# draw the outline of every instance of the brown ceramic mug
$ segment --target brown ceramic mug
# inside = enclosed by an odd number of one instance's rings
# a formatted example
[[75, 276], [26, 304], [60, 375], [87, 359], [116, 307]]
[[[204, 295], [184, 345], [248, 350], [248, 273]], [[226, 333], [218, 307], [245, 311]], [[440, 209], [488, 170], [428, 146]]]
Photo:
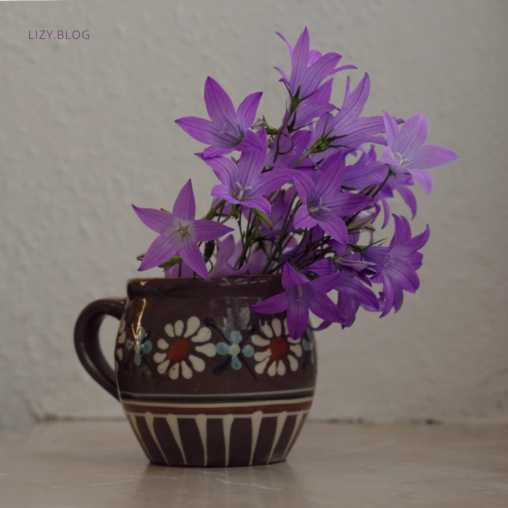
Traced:
[[[75, 329], [75, 345], [79, 359], [88, 372], [103, 388], [120, 401], [136, 436], [149, 460], [156, 464], [176, 466], [241, 466], [274, 463], [285, 459], [298, 436], [312, 403], [316, 379], [316, 354], [314, 337], [309, 327], [301, 339], [292, 340], [288, 333], [285, 313], [269, 315], [255, 313], [249, 306], [282, 292], [280, 276], [213, 277], [209, 282], [199, 279], [132, 279], [127, 286], [127, 299], [105, 299], [96, 301], [87, 306], [78, 318]], [[100, 324], [107, 314], [121, 320], [115, 347], [115, 374], [100, 351], [98, 335]]]

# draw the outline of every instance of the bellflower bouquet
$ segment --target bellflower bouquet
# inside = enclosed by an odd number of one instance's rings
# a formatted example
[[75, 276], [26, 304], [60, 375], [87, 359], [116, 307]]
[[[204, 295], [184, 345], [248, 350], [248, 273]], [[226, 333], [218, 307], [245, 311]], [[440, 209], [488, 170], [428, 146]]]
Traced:
[[[370, 79], [367, 73], [352, 92], [348, 77], [343, 104], [339, 107], [330, 103], [334, 73], [357, 67], [350, 65], [338, 67], [341, 55], [334, 53], [323, 54], [309, 48], [309, 35], [306, 28], [294, 47], [281, 35], [288, 47], [292, 65], [290, 76], [276, 67], [289, 94], [280, 127], [273, 127], [264, 117], [255, 119], [262, 92], [249, 94], [236, 109], [229, 96], [213, 78], [206, 79], [204, 97], [209, 119], [193, 117], [180, 118], [175, 122], [189, 135], [208, 146], [198, 156], [216, 175], [218, 182], [212, 189], [213, 202], [207, 216], [197, 220], [191, 179], [180, 191], [172, 211], [133, 207], [144, 224], [159, 234], [141, 259], [140, 271], [159, 266], [167, 277], [200, 277], [281, 274], [284, 292], [252, 306], [259, 313], [287, 312], [288, 331], [293, 339], [299, 339], [308, 324], [309, 310], [322, 319], [321, 330], [336, 321], [346, 328], [352, 325], [359, 307], [385, 316], [394, 308], [396, 313], [402, 306], [404, 290], [413, 293], [420, 287], [417, 271], [423, 263], [420, 250], [428, 241], [430, 229], [412, 237], [409, 221], [390, 212], [389, 201], [397, 191], [407, 205], [414, 219], [417, 209], [416, 200], [411, 188], [416, 181], [428, 194], [432, 191], [433, 178], [427, 170], [459, 158], [452, 150], [436, 145], [424, 145], [428, 134], [428, 123], [425, 116], [416, 114], [404, 122], [383, 111], [382, 116], [360, 117], [370, 91]], [[383, 229], [391, 218], [395, 221], [394, 235], [388, 245], [374, 239], [374, 223], [378, 218]], [[384, 147], [378, 160], [374, 144]]]

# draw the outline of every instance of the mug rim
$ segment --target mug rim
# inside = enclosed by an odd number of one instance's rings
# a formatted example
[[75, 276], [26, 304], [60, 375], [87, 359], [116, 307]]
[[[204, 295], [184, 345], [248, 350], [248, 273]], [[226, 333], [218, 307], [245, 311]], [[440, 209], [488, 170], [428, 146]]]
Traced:
[[127, 294], [131, 300], [137, 297], [158, 296], [176, 296], [180, 297], [193, 296], [214, 297], [219, 296], [253, 296], [253, 284], [263, 292], [277, 294], [283, 291], [280, 274], [264, 274], [262, 275], [251, 275], [216, 277], [210, 277], [209, 281], [202, 278], [166, 278], [162, 277], [146, 278], [132, 278], [127, 281]]

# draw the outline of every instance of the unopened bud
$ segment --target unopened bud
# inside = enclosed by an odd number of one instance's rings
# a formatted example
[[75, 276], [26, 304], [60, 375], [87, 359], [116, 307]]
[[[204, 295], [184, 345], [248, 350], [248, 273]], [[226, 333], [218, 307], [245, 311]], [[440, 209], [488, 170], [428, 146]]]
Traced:
[[370, 184], [365, 187], [358, 192], [359, 195], [363, 195], [368, 197], [372, 197], [375, 192], [377, 188], [377, 186], [375, 183], [371, 183], [373, 184]]
[[204, 252], [204, 256], [205, 260], [207, 260], [211, 258], [213, 254], [215, 246], [215, 241], [211, 240], [213, 241], [207, 241], [205, 244]]
[[256, 130], [264, 129], [268, 128], [268, 125], [264, 118], [259, 118], [255, 120], [255, 121], [252, 125], [252, 129], [258, 131]]
[[363, 216], [359, 216], [354, 219], [348, 226], [348, 232], [356, 231], [361, 229], [371, 231], [375, 231], [374, 227], [370, 223], [374, 220], [375, 216], [373, 215], [367, 215]]
[[158, 266], [163, 269], [166, 270], [177, 264], [183, 263], [182, 262], [182, 258], [180, 257], [172, 257], [167, 261]]
[[255, 209], [253, 209], [253, 213], [264, 226], [271, 230], [273, 229], [273, 224], [271, 220], [266, 214], [259, 210]]

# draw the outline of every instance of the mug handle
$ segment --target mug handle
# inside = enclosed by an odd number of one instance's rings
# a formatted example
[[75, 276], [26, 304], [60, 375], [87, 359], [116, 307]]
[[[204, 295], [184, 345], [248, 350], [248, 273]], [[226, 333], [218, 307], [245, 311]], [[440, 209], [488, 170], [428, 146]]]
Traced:
[[112, 316], [120, 320], [124, 311], [125, 303], [125, 299], [100, 299], [89, 304], [81, 313], [76, 323], [74, 333], [74, 342], [76, 351], [79, 359], [84, 368], [96, 382], [115, 398], [119, 400], [116, 378], [114, 371], [107, 362], [100, 348], [99, 337], [99, 330], [102, 322], [106, 315]]

